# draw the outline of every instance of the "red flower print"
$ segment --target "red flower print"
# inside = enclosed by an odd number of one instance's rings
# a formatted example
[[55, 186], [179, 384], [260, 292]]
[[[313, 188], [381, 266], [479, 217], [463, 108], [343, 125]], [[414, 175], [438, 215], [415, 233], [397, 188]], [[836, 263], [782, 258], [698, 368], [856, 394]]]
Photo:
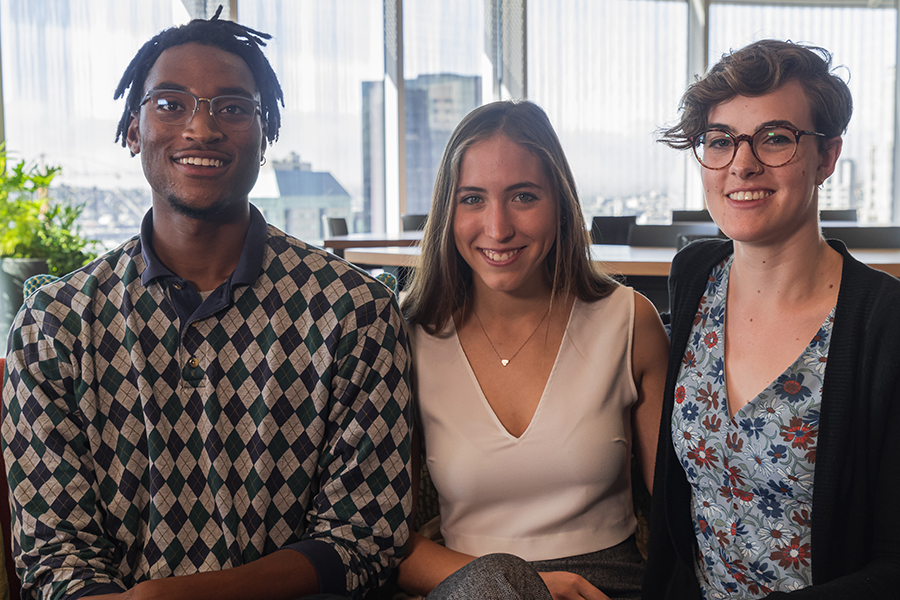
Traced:
[[770, 554], [770, 559], [778, 561], [782, 568], [792, 568], [797, 569], [800, 565], [809, 566], [810, 552], [810, 544], [801, 544], [800, 537], [794, 536], [788, 545], [779, 548]]
[[698, 527], [701, 533], [708, 536], [708, 530], [712, 530], [709, 526], [707, 521], [701, 517], [698, 520]]
[[815, 464], [816, 458], [816, 449], [812, 447], [807, 453], [805, 457], [808, 463], [811, 464]]
[[743, 439], [739, 437], [737, 433], [731, 433], [726, 436], [726, 446], [735, 452], [741, 452], [743, 444]]
[[790, 442], [794, 448], [799, 448], [805, 450], [809, 450], [809, 444], [813, 443], [813, 439], [819, 432], [808, 424], [804, 423], [800, 417], [792, 417], [789, 426], [782, 426], [782, 430], [781, 435], [786, 442]]
[[763, 594], [769, 594], [773, 592], [773, 589], [768, 587], [764, 584], [760, 584], [753, 582], [748, 587], [748, 591], [752, 594], [759, 595], [761, 590]]
[[748, 569], [743, 563], [742, 559], [731, 559], [720, 554], [719, 559], [725, 567], [728, 574], [732, 576], [738, 583], [746, 584], [747, 580], [744, 572]]
[[751, 502], [754, 497], [754, 493], [738, 488], [733, 488], [732, 491], [734, 496], [740, 500], [747, 502]]
[[675, 403], [680, 404], [684, 401], [686, 393], [684, 386], [679, 386], [675, 392]]
[[704, 295], [700, 300], [697, 314], [695, 315], [694, 324], [695, 325], [699, 324], [701, 321], [705, 321], [708, 316], [709, 307], [704, 306], [707, 301], [707, 297]]
[[801, 509], [801, 510], [793, 512], [792, 520], [796, 523], [801, 527], [805, 528], [810, 527], [811, 523], [811, 518], [808, 509]]
[[[737, 487], [731, 487], [726, 485], [719, 487], [719, 493], [722, 498], [727, 499], [735, 498], [744, 502], [751, 502], [754, 497], [753, 493]], [[737, 508], [736, 504], [734, 508]]]
[[720, 529], [715, 531], [715, 535], [721, 547], [724, 548], [728, 545], [729, 541], [725, 531]]
[[720, 418], [714, 415], [707, 415], [703, 422], [704, 427], [711, 432], [718, 432], [722, 422]]
[[717, 409], [719, 405], [718, 396], [719, 395], [718, 390], [714, 391], [712, 387], [711, 383], [707, 383], [705, 388], [699, 388], [698, 393], [697, 400], [705, 404], [706, 406], [706, 410]]
[[732, 466], [729, 462], [728, 458], [726, 457], [723, 464], [726, 473], [732, 486], [744, 485], [745, 481], [741, 473], [741, 470], [739, 466]]
[[704, 439], [700, 437], [697, 447], [694, 449], [689, 451], [687, 455], [689, 459], [693, 460], [697, 466], [712, 469], [718, 461], [718, 458], [716, 457], [714, 448], [706, 448]]
[[712, 348], [716, 346], [718, 342], [718, 337], [715, 331], [710, 331], [705, 334], [703, 341], [708, 348]]

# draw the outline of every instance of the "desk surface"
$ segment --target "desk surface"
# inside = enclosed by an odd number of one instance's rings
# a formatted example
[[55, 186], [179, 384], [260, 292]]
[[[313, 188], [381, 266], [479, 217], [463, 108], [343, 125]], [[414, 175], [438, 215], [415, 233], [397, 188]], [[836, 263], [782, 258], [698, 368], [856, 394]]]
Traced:
[[[608, 273], [629, 276], [668, 276], [671, 261], [676, 253], [675, 248], [657, 248], [635, 247], [624, 245], [591, 245], [592, 259], [600, 264]], [[419, 246], [398, 247], [346, 247], [345, 256], [348, 262], [369, 265], [415, 267], [419, 256]], [[874, 268], [900, 278], [900, 249], [861, 249], [851, 251], [854, 257]]]
[[340, 236], [333, 236], [326, 239], [322, 242], [323, 247], [341, 251], [347, 248], [376, 247], [403, 247], [416, 245], [422, 241], [423, 231], [410, 231], [394, 235], [383, 233], [356, 233]]
[[[591, 245], [592, 260], [600, 263], [610, 273], [626, 275], [636, 275], [667, 276], [671, 261], [677, 251], [673, 248], [641, 248], [624, 245]], [[405, 247], [348, 247], [345, 251], [345, 258], [352, 263], [387, 266], [415, 267], [418, 260], [420, 250], [418, 246], [409, 246]], [[898, 253], [898, 262], [900, 262], [900, 253]]]

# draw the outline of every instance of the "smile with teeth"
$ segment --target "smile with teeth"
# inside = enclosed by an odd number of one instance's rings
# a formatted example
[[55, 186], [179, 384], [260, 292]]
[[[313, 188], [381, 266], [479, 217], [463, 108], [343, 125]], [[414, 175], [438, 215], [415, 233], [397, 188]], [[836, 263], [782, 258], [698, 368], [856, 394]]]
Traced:
[[769, 190], [764, 191], [740, 191], [728, 194], [728, 197], [733, 200], [742, 201], [758, 200], [771, 195], [773, 192]]
[[503, 262], [507, 261], [516, 255], [522, 250], [520, 249], [516, 249], [499, 252], [487, 249], [481, 249], [481, 252], [489, 259], [496, 262]]
[[180, 164], [208, 167], [220, 167], [224, 165], [223, 161], [216, 159], [193, 157], [183, 157], [185, 158], [176, 159], [176, 162]]

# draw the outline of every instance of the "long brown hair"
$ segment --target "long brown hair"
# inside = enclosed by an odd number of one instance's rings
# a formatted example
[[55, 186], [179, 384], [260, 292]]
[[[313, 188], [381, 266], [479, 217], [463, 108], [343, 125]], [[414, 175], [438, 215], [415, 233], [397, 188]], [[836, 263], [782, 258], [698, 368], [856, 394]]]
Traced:
[[420, 259], [407, 296], [402, 303], [404, 315], [410, 324], [419, 324], [431, 335], [443, 330], [455, 312], [463, 307], [471, 288], [472, 270], [457, 251], [452, 227], [455, 207], [454, 200], [464, 154], [473, 145], [497, 135], [503, 135], [531, 152], [539, 158], [553, 189], [558, 206], [556, 239], [546, 259], [554, 295], [575, 295], [583, 301], [596, 301], [610, 294], [618, 283], [595, 267], [590, 258], [590, 241], [577, 193], [574, 178], [557, 136], [545, 112], [535, 104], [527, 101], [500, 101], [481, 106], [468, 114], [455, 129], [443, 153], [434, 188], [431, 211], [425, 227]]

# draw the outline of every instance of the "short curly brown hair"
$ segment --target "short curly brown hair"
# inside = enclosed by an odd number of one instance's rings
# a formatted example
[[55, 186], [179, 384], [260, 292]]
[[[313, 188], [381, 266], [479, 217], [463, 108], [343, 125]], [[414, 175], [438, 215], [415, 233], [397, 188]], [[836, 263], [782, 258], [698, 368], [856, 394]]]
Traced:
[[772, 92], [789, 81], [798, 81], [802, 86], [809, 101], [815, 128], [829, 138], [839, 137], [845, 132], [852, 114], [852, 96], [847, 84], [832, 71], [831, 54], [823, 48], [784, 41], [768, 39], [759, 41], [726, 55], [710, 69], [707, 74], [688, 87], [681, 100], [680, 108], [681, 116], [677, 124], [662, 131], [659, 141], [677, 149], [688, 149], [693, 145], [689, 139], [705, 131], [712, 108], [737, 96], [758, 97]]

